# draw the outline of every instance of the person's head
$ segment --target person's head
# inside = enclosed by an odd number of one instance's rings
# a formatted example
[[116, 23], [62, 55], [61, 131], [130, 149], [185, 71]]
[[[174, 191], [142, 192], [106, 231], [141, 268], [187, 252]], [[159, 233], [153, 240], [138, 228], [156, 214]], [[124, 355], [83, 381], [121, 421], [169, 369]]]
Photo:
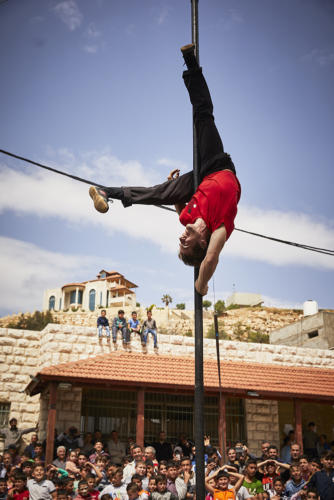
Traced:
[[94, 475], [90, 473], [89, 472], [86, 476], [85, 480], [87, 483], [88, 487], [88, 491], [93, 491], [95, 487], [96, 483], [96, 479]]
[[85, 467], [85, 466], [87, 462], [87, 458], [85, 453], [81, 452], [79, 452], [78, 457], [78, 467], [80, 468]]
[[326, 451], [328, 452], [323, 452], [321, 455], [321, 463], [323, 467], [326, 471], [333, 469], [334, 465], [334, 453], [330, 451]]
[[152, 311], [150, 310], [147, 311], [147, 316], [148, 320], [151, 320], [152, 318]]
[[156, 477], [157, 476], [151, 476], [149, 479], [148, 485], [148, 489], [151, 494], [157, 490]]
[[33, 474], [32, 474], [35, 480], [38, 482], [42, 481], [44, 477], [45, 473], [44, 468], [42, 465], [36, 464], [33, 470]]
[[207, 483], [213, 488], [215, 488], [216, 484], [216, 482], [215, 478], [210, 478], [209, 476], [209, 480], [208, 478]]
[[145, 460], [146, 469], [146, 473], [148, 477], [152, 477], [150, 476], [154, 475], [155, 471], [154, 462], [153, 464], [152, 460]]
[[271, 444], [267, 441], [265, 441], [261, 443], [261, 446], [262, 454], [264, 458], [268, 457], [268, 452], [270, 445]]
[[7, 493], [7, 480], [4, 478], [0, 478], [0, 494], [4, 494]]
[[276, 446], [274, 445], [270, 445], [268, 449], [268, 458], [271, 459], [276, 460], [278, 457], [278, 450]]
[[35, 445], [34, 449], [35, 455], [40, 456], [42, 456], [43, 452], [43, 447], [42, 443], [38, 442]]
[[134, 311], [130, 314], [132, 315], [132, 319], [135, 320], [137, 319], [137, 313], [138, 312]]
[[21, 463], [21, 469], [23, 473], [24, 473], [27, 478], [30, 478], [32, 474], [33, 468], [33, 462], [31, 461], [25, 461]]
[[125, 315], [124, 310], [119, 310], [118, 313], [118, 317], [121, 319], [125, 318], [124, 317], [124, 313]]
[[106, 473], [108, 478], [112, 478], [112, 477], [115, 472], [119, 467], [116, 464], [108, 462], [106, 469]]
[[167, 462], [162, 460], [162, 461], [159, 462], [159, 466], [158, 469], [159, 475], [161, 475], [166, 476], [167, 472]]
[[97, 441], [102, 441], [102, 432], [98, 429], [97, 428], [94, 432], [94, 439], [95, 443]]
[[112, 500], [112, 496], [106, 493], [107, 494], [103, 494], [100, 498], [102, 500]]
[[299, 444], [294, 442], [294, 443], [291, 444], [290, 448], [290, 452], [292, 461], [298, 461], [300, 457], [301, 453], [300, 446]]
[[85, 434], [84, 439], [84, 443], [87, 444], [91, 443], [93, 439], [93, 434], [90, 432], [89, 432]]
[[284, 489], [284, 484], [281, 478], [276, 478], [275, 480], [274, 478], [273, 484], [274, 490], [276, 494], [282, 494]]
[[100, 471], [105, 470], [106, 466], [106, 461], [105, 457], [98, 457], [95, 462], [96, 466]]
[[216, 488], [223, 491], [227, 489], [229, 484], [229, 477], [230, 477], [228, 473], [224, 471], [220, 471], [216, 477]]
[[138, 460], [137, 462], [136, 460], [135, 470], [136, 474], [140, 475], [142, 478], [147, 475], [146, 474], [147, 470], [145, 462], [142, 460]]
[[140, 474], [136, 473], [132, 475], [131, 482], [137, 485], [139, 490], [140, 492], [142, 488], [142, 476]]
[[319, 497], [316, 489], [310, 488], [308, 488], [306, 495], [306, 500], [318, 500]]
[[299, 466], [300, 465], [292, 465], [290, 469], [290, 475], [293, 480], [295, 483], [299, 483], [301, 480], [301, 470]]
[[[238, 477], [233, 475], [230, 475], [229, 479], [229, 483], [233, 486], [235, 485], [238, 480]], [[239, 472], [237, 467], [235, 466], [233, 466], [233, 468], [232, 472], [237, 473]]]
[[9, 424], [11, 429], [15, 429], [17, 426], [17, 420], [16, 418], [12, 418], [9, 420]]
[[299, 465], [302, 472], [310, 471], [309, 470], [309, 465], [308, 457], [305, 455], [301, 455], [299, 459]]
[[273, 476], [275, 474], [276, 468], [275, 462], [268, 462], [266, 465], [266, 469], [268, 476]]
[[66, 448], [63, 446], [58, 446], [57, 449], [57, 456], [59, 460], [64, 461], [66, 456]]
[[[165, 431], [160, 431], [159, 436], [159, 441], [162, 442], [166, 441], [166, 435]], [[152, 318], [152, 313], [151, 311], [147, 311], [147, 315], [149, 318], [149, 314], [150, 314]]]
[[183, 233], [178, 240], [180, 241], [179, 248], [179, 258], [187, 265], [195, 267], [199, 267], [201, 263], [205, 257], [207, 251], [209, 238], [206, 233], [200, 232], [195, 224], [187, 224]]
[[251, 478], [255, 477], [257, 470], [257, 464], [256, 460], [253, 460], [251, 459], [247, 461], [245, 471], [247, 477]]
[[140, 445], [136, 444], [134, 444], [132, 450], [132, 454], [133, 458], [136, 462], [143, 459], [143, 451]]
[[154, 447], [152, 446], [147, 446], [145, 449], [144, 453], [146, 461], [147, 460], [154, 460], [156, 455], [156, 451]]
[[12, 464], [13, 460], [11, 453], [8, 451], [7, 451], [3, 453], [3, 463], [4, 467], [8, 469]]
[[77, 452], [75, 450], [71, 450], [68, 457], [69, 461], [76, 463], [77, 461]]
[[234, 462], [236, 459], [236, 452], [235, 448], [229, 448], [228, 453], [228, 458], [230, 462]]
[[117, 468], [114, 472], [111, 479], [113, 486], [118, 487], [122, 484], [123, 476], [123, 472], [122, 468]]
[[68, 500], [68, 496], [66, 490], [64, 489], [58, 489], [57, 492], [57, 500]]
[[214, 461], [217, 466], [219, 463], [219, 457], [217, 451], [212, 451], [212, 452], [208, 454], [208, 457]]
[[183, 457], [181, 460], [181, 468], [183, 472], [187, 472], [190, 473], [192, 469], [192, 466], [191, 461], [189, 457]]
[[102, 309], [101, 312], [101, 316], [104, 317], [106, 316], [106, 310]]
[[8, 447], [8, 452], [12, 457], [16, 457], [17, 453], [17, 448], [15, 444], [10, 444]]
[[165, 493], [167, 490], [167, 480], [166, 476], [162, 475], [158, 475], [156, 478], [156, 491], [159, 493]]
[[97, 453], [101, 453], [103, 450], [103, 443], [99, 440], [95, 442], [94, 448]]
[[127, 487], [127, 491], [128, 499], [131, 500], [136, 500], [139, 496], [139, 490], [137, 485], [133, 483], [129, 483]]
[[20, 493], [24, 491], [26, 487], [26, 476], [21, 472], [16, 472], [14, 478], [14, 485], [16, 490]]
[[167, 463], [167, 478], [172, 481], [175, 481], [178, 475], [178, 469], [174, 461], [171, 461]]
[[309, 467], [312, 474], [313, 474], [316, 472], [320, 471], [322, 467], [320, 459], [316, 458], [312, 458], [309, 464]]
[[91, 498], [91, 496], [89, 492], [89, 488], [88, 483], [86, 480], [80, 480], [78, 484], [78, 492], [82, 497], [87, 498]]
[[316, 428], [315, 422], [311, 421], [313, 422], [309, 422], [308, 425], [308, 430], [315, 432], [315, 428]]
[[74, 480], [72, 478], [68, 477], [69, 478], [66, 478], [64, 482], [65, 488], [65, 489], [69, 495], [73, 494], [74, 488]]
[[31, 438], [31, 444], [34, 444], [38, 442], [38, 437], [37, 433], [32, 433]]

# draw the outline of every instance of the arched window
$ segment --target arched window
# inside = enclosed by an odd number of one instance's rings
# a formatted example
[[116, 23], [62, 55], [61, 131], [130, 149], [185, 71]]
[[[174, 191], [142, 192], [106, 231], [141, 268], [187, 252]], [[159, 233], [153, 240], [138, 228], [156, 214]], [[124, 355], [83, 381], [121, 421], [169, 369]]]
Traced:
[[54, 310], [55, 308], [55, 297], [53, 294], [51, 297], [50, 295], [49, 302], [49, 310]]
[[96, 293], [94, 289], [91, 289], [89, 293], [89, 309], [90, 311], [94, 311], [95, 309], [95, 297]]

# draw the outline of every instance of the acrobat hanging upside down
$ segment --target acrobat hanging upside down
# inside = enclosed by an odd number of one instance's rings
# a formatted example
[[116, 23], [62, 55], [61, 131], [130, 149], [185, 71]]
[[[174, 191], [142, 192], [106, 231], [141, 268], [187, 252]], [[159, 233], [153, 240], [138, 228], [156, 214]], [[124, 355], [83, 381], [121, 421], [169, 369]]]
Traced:
[[234, 221], [241, 192], [240, 184], [236, 176], [236, 170], [229, 154], [224, 152], [223, 144], [214, 122], [213, 106], [207, 85], [195, 55], [195, 46], [191, 44], [180, 48], [188, 69], [182, 74], [194, 111], [194, 118], [200, 157], [200, 184], [194, 195], [193, 171], [179, 176], [179, 170], [172, 170], [166, 182], [150, 187], [116, 187], [98, 188], [92, 185], [88, 191], [98, 212], [106, 213], [109, 208], [108, 199], [117, 199], [122, 201], [125, 208], [134, 204], [157, 205], [175, 205], [180, 221], [186, 228], [180, 238], [179, 256], [185, 264], [201, 268], [195, 284], [196, 290], [202, 295], [207, 295], [208, 283], [217, 266], [221, 250], [234, 229]]

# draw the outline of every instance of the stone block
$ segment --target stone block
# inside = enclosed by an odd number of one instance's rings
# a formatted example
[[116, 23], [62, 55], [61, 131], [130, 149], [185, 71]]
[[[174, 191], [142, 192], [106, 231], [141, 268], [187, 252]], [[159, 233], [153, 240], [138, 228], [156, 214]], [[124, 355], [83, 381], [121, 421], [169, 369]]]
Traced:
[[40, 359], [29, 357], [25, 360], [25, 364], [29, 367], [30, 372], [31, 371], [31, 367], [36, 367], [38, 364]]
[[59, 344], [59, 352], [62, 353], [71, 353], [72, 351], [72, 345], [62, 342], [60, 343]]
[[15, 339], [7, 337], [3, 337], [5, 338], [2, 338], [1, 343], [2, 346], [10, 346], [12, 347], [16, 345], [16, 343]]
[[40, 337], [40, 332], [26, 331], [24, 331], [24, 338], [25, 338], [32, 341], [39, 341]]
[[25, 358], [23, 356], [17, 355], [19, 356], [15, 356], [14, 361], [15, 364], [19, 366], [22, 365], [24, 365], [25, 361]]
[[12, 364], [8, 367], [8, 372], [12, 374], [15, 374], [20, 373], [20, 366], [14, 363]]
[[17, 346], [20, 348], [29, 347], [30, 344], [28, 340], [29, 339], [21, 338], [17, 341]]
[[259, 431], [267, 431], [265, 432], [269, 431], [271, 426], [270, 423], [266, 423], [262, 422], [263, 423], [256, 423], [256, 430]]
[[8, 373], [8, 369], [7, 367], [6, 373], [3, 374], [1, 378], [2, 378], [2, 382], [11, 382], [15, 380], [15, 374], [11, 373]]

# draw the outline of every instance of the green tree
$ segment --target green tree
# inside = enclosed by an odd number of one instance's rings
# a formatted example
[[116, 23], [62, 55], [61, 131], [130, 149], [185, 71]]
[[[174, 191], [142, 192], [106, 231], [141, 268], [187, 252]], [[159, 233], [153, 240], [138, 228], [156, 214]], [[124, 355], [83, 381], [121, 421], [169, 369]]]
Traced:
[[165, 305], [167, 308], [168, 306], [172, 301], [172, 297], [168, 294], [164, 294], [162, 298], [161, 299], [161, 300]]
[[223, 300], [219, 300], [214, 304], [214, 308], [218, 315], [221, 315], [225, 310], [225, 302]]
[[[230, 340], [230, 337], [223, 328], [219, 325], [218, 326], [219, 340]], [[216, 338], [214, 324], [212, 324], [209, 328], [206, 335], [207, 338], [214, 339]]]
[[12, 328], [29, 330], [40, 331], [44, 329], [49, 323], [53, 323], [53, 317], [51, 311], [42, 312], [36, 311], [31, 315], [27, 315], [21, 314], [18, 320], [9, 323], [7, 328]]
[[140, 303], [138, 302], [136, 302], [136, 307], [140, 307]]
[[203, 304], [202, 302], [203, 307], [207, 312], [208, 308], [210, 308], [212, 304], [212, 302], [208, 300], [203, 300]]
[[185, 303], [178, 303], [180, 304], [176, 304], [176, 308], [179, 310], [185, 310]]

